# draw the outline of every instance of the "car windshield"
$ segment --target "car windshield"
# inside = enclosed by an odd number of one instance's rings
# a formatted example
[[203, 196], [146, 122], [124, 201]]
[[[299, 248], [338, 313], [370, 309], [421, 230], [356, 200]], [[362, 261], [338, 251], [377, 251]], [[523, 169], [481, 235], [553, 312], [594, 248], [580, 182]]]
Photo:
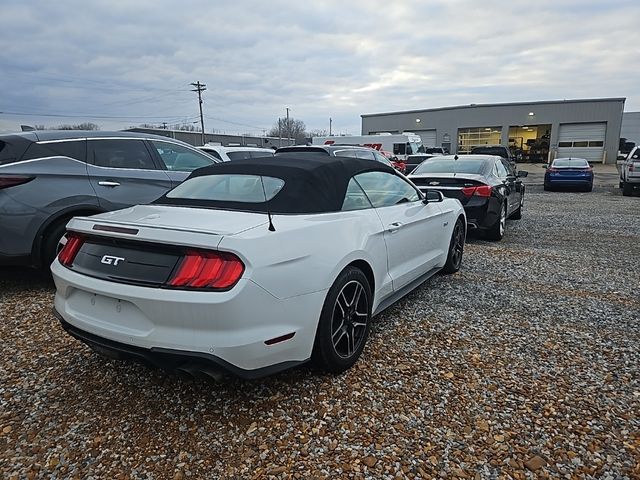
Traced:
[[471, 151], [472, 155], [473, 154], [496, 155], [505, 158], [507, 153], [505, 148], [501, 147], [474, 147]]
[[587, 160], [578, 158], [563, 158], [554, 160], [553, 165], [555, 167], [589, 167]]
[[412, 175], [418, 174], [435, 173], [459, 173], [480, 174], [483, 172], [486, 160], [466, 159], [460, 159], [456, 160], [452, 159], [441, 159], [431, 158], [420, 164], [412, 173]]
[[281, 179], [272, 177], [254, 175], [232, 174], [218, 174], [194, 177], [187, 180], [166, 194], [167, 198], [177, 199], [200, 200], [231, 202], [261, 203], [272, 200], [282, 188], [285, 182]]

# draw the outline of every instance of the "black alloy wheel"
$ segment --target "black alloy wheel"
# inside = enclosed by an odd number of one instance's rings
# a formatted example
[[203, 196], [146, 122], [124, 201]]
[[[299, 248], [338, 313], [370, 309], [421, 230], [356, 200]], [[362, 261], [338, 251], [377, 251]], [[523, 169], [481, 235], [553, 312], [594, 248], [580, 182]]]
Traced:
[[453, 230], [447, 259], [441, 273], [450, 274], [457, 272], [460, 268], [462, 263], [463, 255], [466, 233], [464, 223], [462, 219], [458, 218]]
[[500, 241], [504, 236], [506, 227], [507, 211], [507, 206], [506, 202], [502, 204], [499, 216], [495, 223], [487, 230], [486, 235], [488, 239], [496, 241]]
[[339, 373], [351, 367], [357, 360], [363, 350], [369, 333], [371, 316], [371, 290], [366, 277], [361, 270], [349, 265], [338, 277], [330, 289], [325, 300], [318, 325], [312, 358], [315, 364], [327, 372]]

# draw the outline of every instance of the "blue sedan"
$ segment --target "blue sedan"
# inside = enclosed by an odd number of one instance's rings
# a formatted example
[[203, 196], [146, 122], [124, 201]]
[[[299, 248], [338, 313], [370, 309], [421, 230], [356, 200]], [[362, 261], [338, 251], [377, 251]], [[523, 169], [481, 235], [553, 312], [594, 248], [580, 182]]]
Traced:
[[593, 171], [587, 160], [580, 158], [556, 158], [547, 169], [544, 178], [544, 190], [550, 190], [560, 187], [577, 187], [589, 192], [592, 190], [594, 176]]

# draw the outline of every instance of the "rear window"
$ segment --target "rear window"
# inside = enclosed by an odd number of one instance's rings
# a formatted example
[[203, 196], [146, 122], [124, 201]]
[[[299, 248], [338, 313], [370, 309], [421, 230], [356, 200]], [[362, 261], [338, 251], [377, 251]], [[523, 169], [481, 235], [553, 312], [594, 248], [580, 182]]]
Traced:
[[565, 158], [563, 159], [558, 159], [554, 160], [553, 165], [555, 167], [584, 167], [589, 166], [587, 160], [578, 158]]
[[455, 160], [451, 159], [443, 160], [431, 158], [418, 166], [411, 174], [440, 173], [457, 173], [480, 174], [484, 171], [486, 160], [481, 160], [461, 159]]
[[5, 140], [0, 140], [0, 165], [2, 165], [17, 162], [20, 158], [29, 144], [31, 142], [24, 140], [22, 140], [16, 136], [12, 136]]
[[253, 175], [231, 174], [219, 174], [194, 177], [187, 180], [166, 194], [166, 198], [197, 200], [219, 201], [226, 202], [262, 203], [272, 199], [280, 192], [285, 182], [281, 179], [273, 177]]
[[505, 148], [499, 147], [475, 147], [471, 150], [471, 154], [476, 154], [493, 155], [500, 156], [504, 158], [508, 158], [508, 153]]
[[82, 139], [70, 140], [36, 143], [31, 144], [25, 153], [22, 159], [27, 160], [41, 158], [62, 156], [84, 162], [86, 161], [86, 140]]

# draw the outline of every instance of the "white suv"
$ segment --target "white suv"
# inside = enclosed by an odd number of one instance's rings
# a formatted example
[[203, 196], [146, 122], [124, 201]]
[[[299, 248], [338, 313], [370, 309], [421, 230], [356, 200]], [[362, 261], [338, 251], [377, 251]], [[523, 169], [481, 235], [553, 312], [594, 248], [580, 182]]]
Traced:
[[632, 195], [633, 189], [640, 187], [640, 146], [636, 146], [628, 155], [624, 161], [618, 162], [620, 169], [620, 185], [623, 190], [623, 195], [628, 196]]
[[227, 146], [211, 145], [207, 144], [196, 148], [205, 152], [222, 161], [229, 161], [252, 158], [270, 156], [274, 156], [274, 150], [267, 148], [263, 148], [243, 146], [233, 147]]

